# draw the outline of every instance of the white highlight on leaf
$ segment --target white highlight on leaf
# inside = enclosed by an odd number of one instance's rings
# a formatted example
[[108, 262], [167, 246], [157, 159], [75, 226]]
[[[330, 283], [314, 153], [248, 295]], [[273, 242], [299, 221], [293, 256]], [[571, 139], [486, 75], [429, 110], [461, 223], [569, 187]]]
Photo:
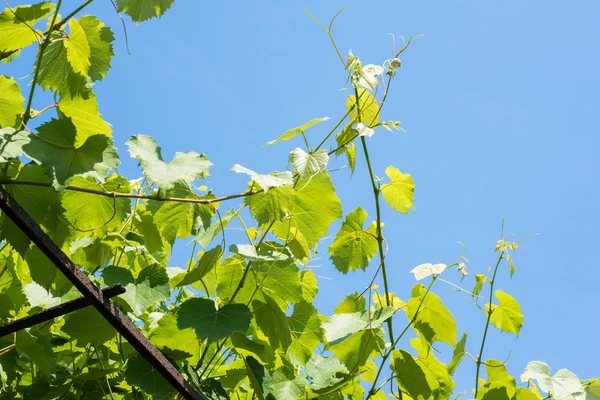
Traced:
[[366, 125], [367, 124], [361, 123], [356, 124], [356, 129], [358, 133], [358, 136], [361, 136], [372, 137], [374, 133], [374, 129], [371, 128]]
[[269, 174], [262, 175], [255, 172], [238, 164], [236, 164], [230, 169], [237, 173], [243, 173], [249, 175], [251, 179], [255, 181], [266, 193], [270, 188], [277, 187], [293, 183], [293, 176], [290, 171], [280, 172], [273, 172]]
[[447, 264], [437, 264], [425, 263], [419, 265], [411, 270], [410, 273], [414, 274], [416, 280], [418, 281], [432, 275], [439, 275], [447, 268]]
[[362, 68], [362, 74], [358, 81], [358, 86], [374, 91], [378, 83], [378, 76], [382, 74], [384, 71], [383, 67], [376, 65], [372, 64], [368, 64]]

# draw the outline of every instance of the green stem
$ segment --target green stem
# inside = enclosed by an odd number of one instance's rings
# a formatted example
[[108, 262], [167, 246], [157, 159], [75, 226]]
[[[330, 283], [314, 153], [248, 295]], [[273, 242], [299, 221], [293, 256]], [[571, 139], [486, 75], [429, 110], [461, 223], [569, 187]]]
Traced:
[[84, 8], [88, 5], [94, 1], [95, 0], [87, 0], [81, 5], [70, 13], [59, 22], [55, 25], [54, 26], [54, 21], [51, 25], [52, 29], [57, 30], [55, 29], [60, 29], [62, 26], [66, 24], [66, 22], [78, 13]]
[[376, 384], [385, 364], [385, 362], [392, 352], [399, 341], [407, 331], [414, 323], [428, 294], [430, 291], [432, 286], [439, 276], [433, 274], [432, 279], [416, 309], [415, 314], [411, 320], [407, 324], [402, 331], [396, 340], [392, 345], [387, 353], [382, 356], [382, 360], [371, 388], [368, 395], [367, 400], [380, 389], [375, 389]]
[[353, 109], [354, 107], [353, 105], [346, 113], [338, 122], [332, 129], [322, 140], [312, 152], [314, 153], [315, 152], [319, 150], [325, 143], [329, 138], [337, 129], [342, 123], [350, 113]]
[[[50, 33], [48, 33], [39, 48], [38, 56], [36, 64], [35, 71], [28, 99], [27, 105], [24, 112], [21, 125], [26, 125], [29, 120], [31, 116], [31, 110], [33, 98], [38, 79], [42, 61], [44, 54], [50, 42], [51, 37]], [[50, 26], [54, 26], [63, 0], [58, 0], [51, 24]]]
[[310, 154], [312, 154], [314, 152], [312, 151], [305, 134], [304, 131], [301, 131], [302, 136], [304, 140], [305, 144], [307, 148], [307, 152]]
[[486, 340], [488, 330], [490, 323], [492, 312], [491, 307], [493, 299], [493, 289], [497, 272], [501, 261], [503, 258], [505, 252], [503, 250], [499, 256], [498, 260], [495, 266], [494, 271], [492, 278], [489, 282], [490, 283], [489, 300], [489, 310], [487, 310], [487, 317], [481, 345], [478, 357], [476, 362], [477, 366], [476, 365], [475, 389], [474, 396], [476, 399], [478, 392], [479, 386], [479, 382], [480, 368], [482, 364], [483, 352]]
[[[365, 138], [361, 136], [361, 141], [370, 177], [375, 200], [376, 212], [377, 238], [381, 268], [384, 285], [386, 304], [389, 307], [391, 303], [385, 263], [385, 256], [383, 248], [383, 237], [381, 229], [381, 216], [379, 198], [380, 191], [377, 185], [373, 171], [369, 155]], [[354, 86], [358, 119], [358, 123], [362, 122], [358, 90], [356, 86]], [[391, 342], [394, 342], [393, 328], [391, 318], [386, 321]]]

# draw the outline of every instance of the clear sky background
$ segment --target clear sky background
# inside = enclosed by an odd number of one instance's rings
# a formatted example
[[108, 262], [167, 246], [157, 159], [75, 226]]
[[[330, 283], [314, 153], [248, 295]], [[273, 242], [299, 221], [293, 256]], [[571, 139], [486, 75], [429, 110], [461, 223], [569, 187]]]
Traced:
[[[304, 6], [325, 23], [343, 6], [352, 6], [338, 18], [334, 31], [342, 54], [351, 50], [366, 63], [381, 64], [392, 52], [390, 33], [399, 35], [424, 34], [402, 56], [403, 66], [394, 82], [382, 119], [400, 119], [407, 133], [390, 133], [380, 128], [369, 142], [377, 176], [390, 164], [415, 177], [417, 214], [405, 216], [384, 207], [385, 234], [391, 248], [387, 261], [391, 286], [401, 299], [407, 300], [414, 280], [408, 271], [422, 262], [452, 263], [462, 252], [457, 240], [465, 244], [474, 275], [495, 264], [494, 242], [499, 238], [502, 216], [506, 216], [506, 233], [541, 235], [523, 244], [513, 258], [518, 271], [510, 281], [507, 268], [502, 269], [497, 286], [519, 300], [526, 319], [519, 338], [492, 329], [484, 357], [504, 360], [510, 351], [508, 369], [517, 378], [529, 360], [543, 360], [555, 370], [569, 368], [581, 378], [600, 376], [600, 302], [598, 261], [600, 210], [600, 141], [598, 129], [600, 89], [598, 41], [600, 37], [600, 4], [596, 1], [341, 1], [291, 0], [283, 2], [177, 2], [163, 18], [139, 25], [127, 24], [132, 55], [127, 56], [120, 22], [107, 2], [98, 2], [88, 9], [114, 28], [117, 38], [113, 68], [106, 79], [96, 87], [101, 112], [114, 128], [115, 140], [124, 163], [120, 171], [132, 178], [141, 174], [123, 144], [132, 134], [145, 133], [155, 137], [168, 161], [176, 151], [204, 151], [214, 164], [208, 184], [219, 196], [244, 191], [247, 179], [228, 170], [235, 162], [262, 173], [286, 169], [288, 151], [303, 146], [301, 139], [266, 148], [261, 146], [290, 128], [316, 117], [330, 116], [334, 122], [344, 114], [346, 75], [324, 32], [302, 11]], [[321, 292], [316, 303], [327, 316], [346, 294], [365, 288], [376, 266], [375, 261], [367, 271], [342, 276], [324, 255], [310, 264], [319, 266]], [[468, 352], [477, 355], [485, 320], [484, 314], [459, 293], [439, 282], [433, 291], [440, 294], [457, 319], [459, 332], [469, 331]], [[332, 175], [347, 214], [361, 204], [374, 219], [373, 199], [363, 157], [358, 158], [358, 171], [351, 178], [348, 169]], [[473, 387], [475, 366], [467, 357], [457, 375], [458, 392]], [[314, 145], [333, 125], [323, 124], [306, 132]], [[18, 74], [28, 66], [22, 61], [1, 68], [8, 74]], [[173, 258], [173, 265], [183, 265], [188, 250]], [[447, 361], [450, 348], [438, 346]], [[458, 273], [450, 272], [447, 278], [458, 282]], [[472, 275], [464, 282], [470, 290], [473, 285]], [[330, 242], [325, 240], [320, 249], [325, 252]]]

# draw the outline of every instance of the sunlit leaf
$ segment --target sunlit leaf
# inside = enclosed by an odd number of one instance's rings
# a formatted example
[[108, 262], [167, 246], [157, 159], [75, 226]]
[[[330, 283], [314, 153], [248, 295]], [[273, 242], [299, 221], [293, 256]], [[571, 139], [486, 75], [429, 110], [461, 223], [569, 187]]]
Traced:
[[291, 129], [287, 131], [282, 135], [278, 138], [272, 141], [268, 142], [265, 146], [273, 145], [281, 141], [285, 141], [289, 140], [293, 138], [302, 132], [316, 124], [329, 120], [328, 116], [323, 118], [316, 118], [301, 125], [297, 127]]
[[90, 67], [90, 57], [91, 55], [90, 46], [85, 32], [77, 19], [71, 19], [68, 24], [70, 29], [69, 37], [65, 40], [64, 44], [67, 54], [67, 58], [74, 71], [85, 76], [87, 75]]
[[500, 290], [496, 290], [495, 295], [499, 302], [499, 304], [497, 305], [486, 303], [484, 310], [492, 313], [490, 320], [492, 324], [500, 329], [504, 332], [514, 333], [518, 336], [524, 321], [524, 318], [519, 304], [513, 297]]
[[122, 11], [131, 17], [133, 21], [139, 23], [155, 17], [161, 17], [171, 6], [174, 0], [117, 0], [117, 5], [119, 10]]
[[337, 270], [345, 274], [359, 268], [364, 270], [377, 252], [378, 247], [377, 242], [377, 232], [374, 224], [365, 230], [363, 225], [367, 215], [366, 211], [361, 207], [357, 207], [355, 210], [348, 214], [329, 249], [330, 257]]
[[20, 90], [18, 85], [14, 79], [1, 75], [0, 76], [0, 128], [5, 127], [10, 127], [15, 125], [21, 114], [25, 111], [24, 106], [24, 98]]
[[389, 166], [385, 171], [386, 175], [390, 178], [390, 183], [381, 185], [381, 192], [386, 203], [395, 210], [408, 215], [410, 209], [416, 209], [413, 203], [414, 191], [415, 185], [411, 176], [403, 173], [393, 166]]

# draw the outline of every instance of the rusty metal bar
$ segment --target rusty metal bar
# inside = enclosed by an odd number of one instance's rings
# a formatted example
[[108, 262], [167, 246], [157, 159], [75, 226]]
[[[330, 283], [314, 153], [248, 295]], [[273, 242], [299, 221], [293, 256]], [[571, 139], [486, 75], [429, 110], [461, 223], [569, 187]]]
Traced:
[[117, 307], [103, 293], [62, 251], [5, 189], [0, 186], [0, 208], [32, 241], [57, 267], [90, 302], [117, 331], [138, 351], [140, 355], [176, 389], [185, 399], [194, 400], [205, 400], [203, 396], [199, 394], [188, 384], [180, 373], [167, 359]]
[[[0, 326], [0, 338], [23, 329], [29, 328], [40, 323], [48, 321], [60, 316], [73, 312], [86, 307], [92, 305], [92, 301], [84, 296], [41, 311], [5, 324]], [[120, 283], [106, 288], [102, 289], [103, 294], [107, 299], [125, 293], [125, 289]]]

